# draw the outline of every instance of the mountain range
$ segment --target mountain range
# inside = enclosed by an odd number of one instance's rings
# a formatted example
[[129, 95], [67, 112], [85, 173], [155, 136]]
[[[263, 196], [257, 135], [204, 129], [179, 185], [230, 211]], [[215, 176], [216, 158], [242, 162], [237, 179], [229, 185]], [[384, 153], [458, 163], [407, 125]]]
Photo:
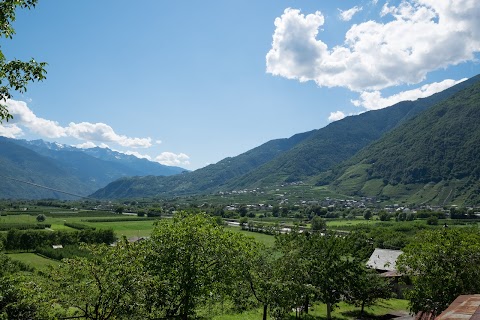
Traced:
[[[420, 150], [445, 147], [458, 139], [457, 146], [463, 146], [463, 142], [475, 128], [465, 127], [458, 123], [454, 125], [459, 134], [451, 135], [451, 140], [440, 138], [448, 134], [440, 130], [445, 127], [452, 126], [450, 117], [444, 118], [439, 126], [431, 126], [437, 119], [429, 110], [442, 105], [454, 110], [461, 100], [470, 101], [472, 114], [479, 114], [478, 101], [473, 90], [480, 79], [479, 75], [432, 96], [414, 101], [404, 101], [387, 108], [363, 113], [334, 122], [323, 128], [295, 135], [287, 139], [273, 140], [235, 157], [229, 158], [195, 171], [179, 175], [164, 177], [122, 177], [91, 195], [97, 198], [129, 198], [136, 197], [189, 195], [270, 186], [283, 183], [303, 181], [307, 183], [329, 185], [331, 189], [347, 195], [359, 195], [380, 196], [388, 199], [403, 196], [408, 197], [411, 193], [396, 187], [394, 192], [388, 194], [389, 186], [415, 183], [419, 185], [452, 180], [450, 179], [472, 179], [451, 173], [448, 177], [441, 175], [439, 170], [428, 171], [428, 167], [436, 167], [441, 156], [422, 159], [423, 163], [413, 162], [408, 166], [399, 164], [396, 170], [386, 164], [397, 163], [398, 152], [387, 153], [381, 150], [400, 150], [411, 158], [416, 158]], [[353, 170], [365, 167], [368, 161], [375, 163], [361, 181], [368, 186], [356, 183], [357, 174], [348, 174]], [[461, 153], [446, 148], [450, 162], [441, 165], [458, 167], [465, 158], [457, 158]], [[445, 197], [440, 195], [444, 189], [430, 188], [432, 196], [425, 195], [428, 199], [441, 198], [446, 202]], [[459, 199], [474, 201], [475, 196], [470, 194], [462, 198], [452, 196], [453, 191], [448, 191], [447, 200]], [[362, 158], [367, 150], [379, 154], [386, 154], [383, 158]], [[404, 176], [412, 175], [416, 177], [425, 170], [431, 173], [418, 180], [408, 180]], [[480, 160], [478, 149], [472, 148], [469, 159]], [[432, 140], [424, 140], [433, 132], [444, 135]], [[417, 143], [406, 144], [401, 150], [401, 142], [408, 137]], [[380, 190], [370, 187], [379, 184], [380, 180], [385, 187]], [[469, 139], [469, 143], [475, 146], [474, 142]], [[480, 120], [469, 114], [472, 119]], [[445, 111], [449, 116], [451, 111]]]
[[[103, 148], [82, 149], [40, 140], [31, 141], [0, 138], [0, 194], [2, 198], [70, 198], [64, 192], [100, 199], [111, 199], [145, 197], [164, 197], [203, 194], [303, 182], [308, 185], [323, 185], [338, 194], [354, 196], [371, 196], [387, 200], [399, 200], [420, 203], [479, 203], [479, 131], [480, 117], [479, 75], [432, 96], [414, 101], [404, 101], [383, 109], [370, 111], [334, 122], [321, 129], [297, 134], [289, 138], [272, 140], [235, 157], [230, 157], [200, 169], [190, 172], [178, 167], [171, 167]], [[31, 184], [46, 186], [51, 189], [40, 188]]]
[[[101, 148], [81, 149], [70, 146], [38, 140], [31, 141], [11, 139], [0, 136], [0, 198], [13, 198], [36, 199], [40, 198], [71, 199], [69, 193], [82, 196], [87, 196], [96, 190], [121, 177], [130, 176], [161, 175], [169, 175], [178, 174], [186, 170], [182, 168], [162, 165], [158, 163], [113, 151], [107, 148]], [[38, 185], [46, 187], [41, 189]]]

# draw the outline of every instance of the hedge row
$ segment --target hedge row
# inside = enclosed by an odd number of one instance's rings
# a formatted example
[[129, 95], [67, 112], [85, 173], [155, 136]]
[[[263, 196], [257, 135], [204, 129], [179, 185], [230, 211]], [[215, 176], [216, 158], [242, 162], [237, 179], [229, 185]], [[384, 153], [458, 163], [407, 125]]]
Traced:
[[3, 223], [1, 224], [0, 225], [0, 231], [8, 231], [13, 229], [22, 230], [41, 229], [50, 228], [52, 224], [48, 224], [40, 223], [42, 224], [36, 223]]
[[[42, 212], [48, 217], [56, 217], [60, 218], [77, 217], [104, 217], [119, 216], [119, 214], [109, 211], [86, 210], [85, 211], [81, 210], [79, 211], [60, 211]], [[34, 213], [23, 212], [25, 213], [23, 214], [27, 213], [31, 215], [37, 215]]]
[[94, 223], [97, 222], [120, 222], [137, 221], [156, 220], [160, 219], [160, 217], [125, 217], [121, 218], [114, 218], [94, 219], [86, 219], [81, 221]]
[[65, 226], [79, 230], [96, 230], [96, 228], [94, 227], [79, 223], [68, 222], [64, 222], [64, 224]]
[[66, 230], [48, 232], [33, 230], [19, 230], [14, 229], [9, 230], [4, 240], [4, 246], [6, 250], [33, 250], [41, 246], [50, 246], [60, 244], [64, 246], [69, 245], [77, 245], [80, 243], [100, 243], [111, 244], [116, 240], [114, 232], [110, 229], [94, 230], [64, 231]]
[[78, 245], [67, 245], [61, 249], [53, 249], [52, 247], [44, 246], [36, 248], [36, 253], [49, 258], [60, 261], [65, 258], [84, 257], [88, 257], [90, 256], [88, 252], [84, 250], [80, 249]]

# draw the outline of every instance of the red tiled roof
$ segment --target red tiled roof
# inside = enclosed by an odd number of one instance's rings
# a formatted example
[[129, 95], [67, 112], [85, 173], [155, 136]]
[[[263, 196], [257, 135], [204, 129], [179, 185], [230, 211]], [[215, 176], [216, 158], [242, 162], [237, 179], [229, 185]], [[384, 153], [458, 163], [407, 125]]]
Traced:
[[480, 320], [480, 293], [475, 295], [462, 295], [457, 298], [450, 306], [437, 317], [436, 320]]

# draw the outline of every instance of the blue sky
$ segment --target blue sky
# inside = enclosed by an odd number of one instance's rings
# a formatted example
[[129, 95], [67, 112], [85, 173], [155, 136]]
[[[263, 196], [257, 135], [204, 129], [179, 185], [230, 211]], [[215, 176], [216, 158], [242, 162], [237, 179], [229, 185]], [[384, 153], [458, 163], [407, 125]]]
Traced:
[[472, 0], [443, 1], [425, 0], [386, 1], [240, 0], [174, 1], [152, 0], [136, 1], [114, 0], [40, 0], [35, 10], [18, 10], [13, 40], [2, 39], [1, 46], [6, 58], [31, 59], [48, 62], [46, 81], [29, 85], [26, 94], [15, 94], [8, 104], [15, 120], [0, 125], [0, 135], [25, 139], [40, 139], [85, 147], [102, 146], [193, 170], [230, 156], [235, 156], [268, 141], [319, 128], [342, 117], [388, 106], [398, 101], [429, 95], [479, 73], [480, 31], [480, 7]]

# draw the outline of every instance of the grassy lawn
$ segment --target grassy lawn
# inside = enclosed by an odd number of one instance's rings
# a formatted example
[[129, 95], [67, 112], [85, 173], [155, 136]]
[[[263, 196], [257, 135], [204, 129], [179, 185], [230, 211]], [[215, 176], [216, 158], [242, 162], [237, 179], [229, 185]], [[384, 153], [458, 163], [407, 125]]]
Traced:
[[271, 247], [273, 246], [275, 241], [275, 237], [271, 235], [263, 234], [264, 233], [251, 232], [243, 230], [239, 227], [230, 226], [226, 228], [228, 229], [227, 230], [234, 232], [238, 232], [243, 234], [246, 236], [251, 237], [260, 242], [266, 245]]
[[15, 260], [20, 261], [36, 269], [41, 271], [45, 271], [47, 270], [49, 266], [55, 266], [59, 264], [59, 262], [41, 257], [33, 253], [13, 253], [7, 255], [13, 260]]

